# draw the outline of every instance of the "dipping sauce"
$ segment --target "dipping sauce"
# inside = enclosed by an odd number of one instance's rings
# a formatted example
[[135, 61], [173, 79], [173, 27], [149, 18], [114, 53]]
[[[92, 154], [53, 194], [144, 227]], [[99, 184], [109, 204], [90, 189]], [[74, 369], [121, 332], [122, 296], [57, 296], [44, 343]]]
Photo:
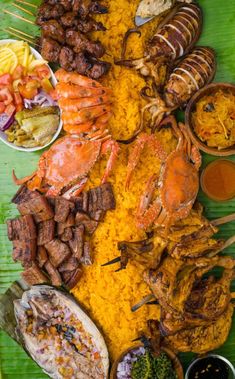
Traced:
[[234, 378], [234, 376], [230, 368], [226, 362], [221, 359], [214, 357], [208, 357], [203, 359], [199, 359], [192, 367], [189, 372], [188, 379], [230, 379]]
[[201, 175], [201, 186], [204, 193], [210, 198], [217, 201], [223, 201], [231, 199], [235, 196], [235, 163], [231, 161], [224, 159], [219, 159], [207, 165], [207, 166], [203, 171]]

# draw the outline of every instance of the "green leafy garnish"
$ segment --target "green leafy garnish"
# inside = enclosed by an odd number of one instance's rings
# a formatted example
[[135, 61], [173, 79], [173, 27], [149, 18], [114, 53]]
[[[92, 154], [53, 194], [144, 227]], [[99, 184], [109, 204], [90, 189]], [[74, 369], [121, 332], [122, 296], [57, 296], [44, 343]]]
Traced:
[[132, 367], [131, 376], [132, 379], [177, 379], [177, 376], [172, 367], [171, 361], [163, 351], [158, 357], [153, 356], [151, 352], [148, 350], [142, 355], [138, 356], [137, 360], [133, 363]]

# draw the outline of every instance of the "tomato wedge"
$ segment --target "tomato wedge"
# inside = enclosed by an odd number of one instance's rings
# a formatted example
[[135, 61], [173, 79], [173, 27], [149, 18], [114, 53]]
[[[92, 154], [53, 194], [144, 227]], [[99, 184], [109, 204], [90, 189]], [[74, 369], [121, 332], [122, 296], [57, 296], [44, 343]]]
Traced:
[[0, 114], [3, 113], [4, 113], [6, 107], [4, 103], [5, 102], [0, 102]]
[[7, 73], [0, 76], [0, 84], [3, 85], [8, 85], [12, 83], [12, 78], [11, 74]]
[[43, 79], [45, 78], [49, 79], [51, 76], [50, 70], [48, 66], [44, 64], [36, 67], [35, 68], [32, 72], [32, 74], [36, 75], [39, 79]]
[[37, 94], [38, 92], [38, 88], [42, 87], [41, 86], [40, 84], [37, 80], [31, 79], [33, 80], [29, 80], [26, 84], [22, 85], [20, 83], [18, 87], [20, 94], [23, 98], [30, 99], [34, 98]]
[[7, 87], [0, 89], [0, 101], [4, 102], [5, 105], [7, 105], [13, 102], [13, 97], [10, 91]]
[[16, 109], [14, 105], [13, 104], [9, 104], [5, 109], [5, 110], [4, 114], [5, 113], [9, 116], [13, 115], [15, 113]]
[[24, 74], [24, 70], [25, 70], [23, 66], [22, 65], [18, 65], [13, 72], [12, 77], [13, 81], [19, 79], [21, 79], [22, 78]]

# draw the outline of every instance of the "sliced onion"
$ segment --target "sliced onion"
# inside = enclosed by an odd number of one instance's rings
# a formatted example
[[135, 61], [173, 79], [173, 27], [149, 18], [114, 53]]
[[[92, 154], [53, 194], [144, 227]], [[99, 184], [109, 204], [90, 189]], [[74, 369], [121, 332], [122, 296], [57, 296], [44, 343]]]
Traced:
[[1, 113], [3, 114], [0, 114], [0, 131], [4, 131], [8, 129], [12, 124], [14, 121], [14, 116], [13, 112], [10, 116], [5, 113]]
[[43, 91], [40, 91], [34, 98], [30, 100], [28, 99], [24, 99], [24, 102], [25, 108], [31, 109], [34, 106], [38, 105], [42, 107], [52, 106], [57, 105], [50, 95]]

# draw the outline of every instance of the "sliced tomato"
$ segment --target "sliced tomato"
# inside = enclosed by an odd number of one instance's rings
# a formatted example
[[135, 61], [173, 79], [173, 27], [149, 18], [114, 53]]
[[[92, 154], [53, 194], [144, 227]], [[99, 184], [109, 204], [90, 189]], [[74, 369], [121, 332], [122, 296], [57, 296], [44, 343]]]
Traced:
[[35, 80], [31, 79], [33, 80], [28, 81], [27, 83], [23, 85], [19, 84], [18, 88], [21, 96], [24, 98], [28, 99], [32, 99], [36, 96], [38, 92], [38, 88], [42, 87], [41, 86], [39, 81]]
[[5, 105], [7, 105], [13, 102], [13, 97], [10, 91], [7, 87], [0, 89], [0, 101], [3, 101]]
[[0, 76], [0, 84], [3, 85], [8, 85], [12, 83], [12, 78], [11, 74], [7, 73]]
[[23, 66], [22, 65], [18, 65], [13, 72], [12, 77], [13, 81], [19, 79], [21, 79], [22, 78], [24, 74], [24, 70], [25, 70]]
[[6, 107], [4, 103], [5, 102], [0, 102], [0, 113], [4, 113]]
[[21, 93], [15, 92], [13, 95], [14, 99], [14, 102], [16, 106], [16, 110], [17, 112], [21, 111], [24, 107], [23, 100], [20, 94]]
[[50, 93], [51, 90], [53, 90], [53, 87], [49, 79], [47, 78], [45, 78], [41, 80], [41, 86], [45, 92]]
[[16, 110], [16, 108], [13, 104], [9, 104], [5, 109], [5, 113], [10, 116], [14, 114]]
[[49, 67], [45, 64], [35, 67], [33, 71], [32, 70], [32, 74], [36, 75], [38, 78], [42, 79], [47, 78], [48, 80], [51, 76], [51, 73]]

